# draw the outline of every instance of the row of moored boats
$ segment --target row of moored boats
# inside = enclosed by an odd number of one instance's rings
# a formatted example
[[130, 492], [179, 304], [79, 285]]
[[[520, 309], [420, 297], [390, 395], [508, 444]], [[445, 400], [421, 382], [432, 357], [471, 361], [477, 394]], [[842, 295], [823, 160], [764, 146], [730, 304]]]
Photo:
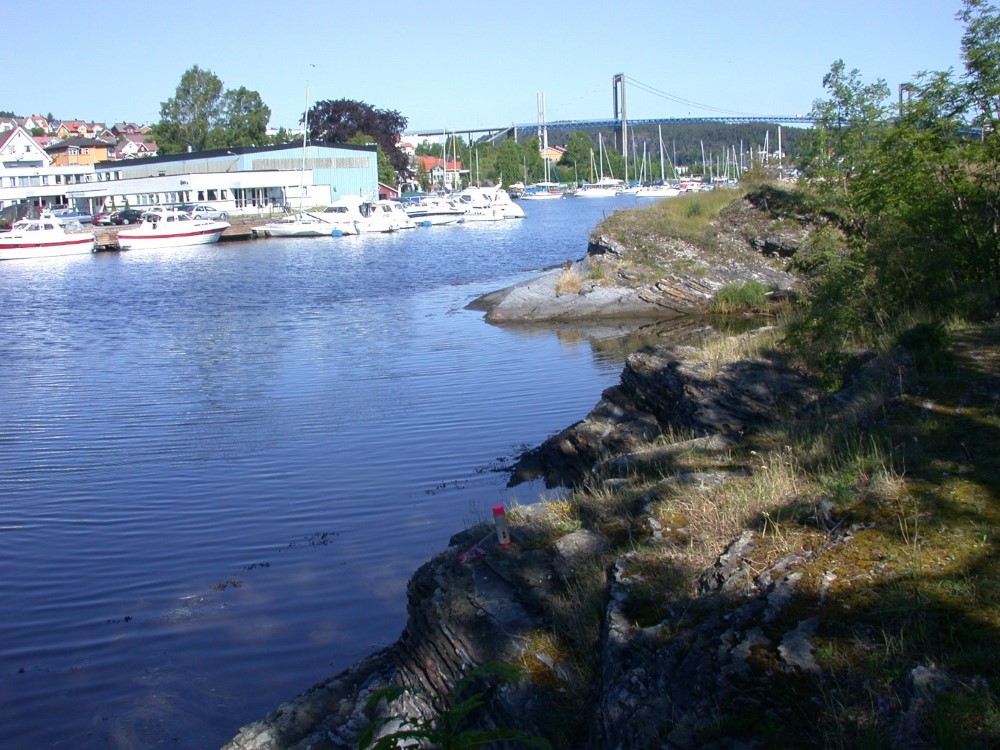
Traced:
[[500, 221], [524, 216], [524, 210], [510, 199], [510, 195], [501, 187], [470, 187], [460, 191], [443, 195], [427, 195], [400, 201], [394, 200], [371, 200], [347, 194], [322, 210], [302, 210], [254, 229], [256, 235], [276, 237], [339, 236], [373, 233], [392, 232], [415, 227], [477, 222]]
[[658, 198], [675, 197], [686, 192], [694, 192], [706, 189], [706, 184], [695, 181], [688, 181], [672, 183], [663, 181], [640, 184], [628, 184], [624, 180], [613, 178], [602, 178], [592, 183], [586, 183], [576, 188], [564, 189], [559, 183], [543, 182], [525, 186], [518, 196], [522, 200], [540, 200], [567, 197], [602, 198], [621, 196], [632, 196], [638, 198]]
[[[334, 236], [397, 231], [401, 229], [457, 223], [497, 221], [524, 217], [524, 212], [503, 189], [470, 187], [459, 192], [441, 196], [430, 195], [406, 201], [370, 200], [355, 196], [343, 196], [323, 210], [302, 211], [254, 228], [254, 235], [278, 237]], [[40, 217], [17, 220], [8, 232], [0, 232], [0, 260], [49, 257], [92, 253], [99, 245], [93, 229], [48, 213], [43, 213]], [[139, 224], [122, 228], [117, 234], [117, 246], [122, 250], [170, 248], [215, 243], [230, 225], [225, 221], [197, 218], [178, 208], [158, 207], [144, 211]]]

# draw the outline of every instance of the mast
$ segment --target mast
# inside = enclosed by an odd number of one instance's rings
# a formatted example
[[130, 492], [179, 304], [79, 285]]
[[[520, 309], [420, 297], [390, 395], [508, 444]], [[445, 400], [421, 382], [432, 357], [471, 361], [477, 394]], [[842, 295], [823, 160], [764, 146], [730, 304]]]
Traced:
[[308, 131], [309, 91], [309, 81], [307, 80], [306, 85], [304, 115], [303, 120], [302, 163], [300, 173], [299, 208], [299, 214], [301, 215], [303, 211], [304, 195], [304, 175], [306, 167], [306, 151]]

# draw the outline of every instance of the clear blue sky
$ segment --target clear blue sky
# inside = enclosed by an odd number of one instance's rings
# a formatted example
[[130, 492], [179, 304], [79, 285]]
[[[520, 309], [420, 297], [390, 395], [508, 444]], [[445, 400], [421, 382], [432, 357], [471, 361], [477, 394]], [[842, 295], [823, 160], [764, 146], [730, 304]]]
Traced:
[[429, 0], [414, 3], [312, 0], [220, 2], [176, 2], [103, 9], [99, 6], [44, 12], [4, 36], [8, 72], [0, 94], [0, 108], [20, 115], [52, 113], [59, 120], [158, 122], [161, 103], [172, 97], [183, 73], [195, 64], [216, 74], [227, 88], [245, 87], [258, 92], [272, 111], [271, 126], [296, 127], [305, 104], [307, 84], [311, 101], [346, 98], [401, 112], [412, 130], [473, 128], [537, 122], [536, 94], [545, 93], [548, 120], [612, 117], [612, 76], [618, 72], [673, 99], [628, 85], [628, 118], [710, 116], [719, 110], [756, 115], [807, 114], [814, 100], [824, 97], [821, 81], [835, 59], [860, 70], [865, 80], [884, 79], [893, 90], [921, 70], [961, 69], [961, 24], [954, 19], [961, 0], [618, 0], [510, 0], [482, 3]]

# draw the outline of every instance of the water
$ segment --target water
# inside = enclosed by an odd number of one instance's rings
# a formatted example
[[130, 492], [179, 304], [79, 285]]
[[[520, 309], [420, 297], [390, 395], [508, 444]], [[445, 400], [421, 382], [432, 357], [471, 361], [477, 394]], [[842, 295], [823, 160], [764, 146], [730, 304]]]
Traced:
[[566, 200], [531, 204], [524, 220], [472, 226], [423, 228], [388, 236], [270, 240], [158, 252], [147, 251], [0, 264], [0, 630], [0, 746], [7, 748], [77, 748], [217, 747], [283, 701], [397, 638], [405, 622], [405, 583], [417, 566], [444, 548], [450, 535], [487, 515], [493, 503], [533, 502], [543, 490], [530, 485], [508, 490], [501, 470], [518, 452], [582, 417], [620, 373], [623, 358], [578, 336], [539, 327], [504, 330], [463, 307], [474, 297], [584, 253], [587, 234], [614, 203]]

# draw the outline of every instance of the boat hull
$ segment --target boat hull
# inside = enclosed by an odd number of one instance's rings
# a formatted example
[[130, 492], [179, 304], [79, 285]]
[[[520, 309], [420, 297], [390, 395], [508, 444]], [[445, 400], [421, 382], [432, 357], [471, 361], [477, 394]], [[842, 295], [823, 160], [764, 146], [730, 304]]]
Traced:
[[14, 239], [5, 242], [0, 240], [0, 260], [11, 260], [91, 254], [94, 250], [95, 244], [94, 237], [90, 236], [77, 239], [55, 242], [30, 243]]
[[180, 232], [144, 232], [140, 229], [133, 232], [118, 232], [118, 245], [124, 250], [161, 249], [218, 243], [222, 233], [229, 225], [225, 224], [221, 226], [213, 226]]

